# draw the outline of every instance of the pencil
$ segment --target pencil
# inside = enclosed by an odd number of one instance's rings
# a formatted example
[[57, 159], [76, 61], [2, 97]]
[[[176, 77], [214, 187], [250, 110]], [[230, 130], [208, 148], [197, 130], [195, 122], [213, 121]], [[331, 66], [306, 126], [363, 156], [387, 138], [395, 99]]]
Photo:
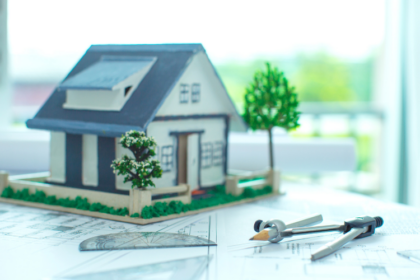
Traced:
[[272, 238], [274, 238], [278, 236], [278, 233], [276, 228], [272, 227], [273, 228], [268, 228], [261, 231], [255, 235], [251, 238], [249, 239], [251, 240], [255, 240], [266, 241]]

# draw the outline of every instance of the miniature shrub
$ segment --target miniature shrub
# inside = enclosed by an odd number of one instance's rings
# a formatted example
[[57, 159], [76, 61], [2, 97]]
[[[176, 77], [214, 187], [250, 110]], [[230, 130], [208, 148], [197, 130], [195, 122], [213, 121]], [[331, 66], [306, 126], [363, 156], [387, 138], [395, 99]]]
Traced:
[[160, 178], [163, 172], [159, 161], [153, 158], [156, 154], [155, 150], [157, 145], [153, 137], [147, 137], [144, 132], [132, 130], [121, 136], [120, 143], [123, 147], [129, 150], [133, 153], [134, 157], [130, 157], [126, 155], [119, 159], [114, 160], [111, 165], [115, 174], [124, 176], [124, 183], [131, 182], [133, 188], [140, 188], [144, 189], [149, 186], [152, 187], [156, 187], [151, 178]]
[[64, 207], [71, 208], [75, 208], [76, 206], [76, 202], [75, 200], [71, 200], [68, 196], [67, 198], [61, 198], [57, 200], [57, 205]]
[[50, 196], [46, 197], [46, 199], [44, 201], [45, 204], [52, 205], [57, 205], [57, 200], [55, 195]]
[[7, 187], [6, 187], [3, 191], [1, 195], [1, 197], [6, 198], [12, 198], [12, 197], [14, 193], [13, 189], [9, 186]]
[[85, 210], [89, 210], [90, 208], [90, 203], [88, 203], [87, 198], [82, 199], [82, 198], [78, 196], [77, 198], [76, 196], [76, 209]]
[[24, 190], [19, 190], [14, 194], [13, 194], [12, 198], [15, 199], [17, 199], [27, 201], [29, 197], [29, 190], [27, 189], [22, 189]]
[[172, 201], [169, 203], [169, 207], [173, 209], [174, 211], [174, 213], [179, 214], [181, 213], [184, 205], [181, 201]]
[[112, 208], [105, 206], [100, 210], [98, 211], [101, 213], [108, 213], [109, 214]]
[[256, 194], [256, 190], [254, 190], [254, 189], [250, 187], [246, 187], [245, 189], [244, 187], [243, 196], [246, 198], [252, 198], [256, 197], [257, 193]]
[[123, 216], [127, 216], [129, 213], [129, 211], [127, 207], [123, 207], [125, 208], [120, 208], [119, 211], [118, 215]]
[[122, 208], [114, 209], [113, 207], [109, 207], [100, 203], [94, 203], [90, 204], [87, 198], [83, 198], [78, 195], [75, 199], [65, 198], [61, 198], [57, 199], [55, 195], [50, 196], [46, 196], [45, 192], [38, 190], [36, 190], [34, 194], [30, 194], [28, 189], [17, 190], [16, 192], [9, 186], [2, 191], [1, 197], [14, 199], [45, 204], [70, 208], [75, 208], [81, 210], [86, 210], [115, 215], [124, 216], [128, 215], [129, 211], [126, 207]]
[[30, 200], [34, 202], [42, 203], [44, 202], [46, 198], [46, 194], [42, 191], [36, 190], [34, 197], [33, 195], [33, 200]]
[[94, 203], [89, 207], [89, 211], [100, 211], [102, 208], [102, 204], [100, 203]]

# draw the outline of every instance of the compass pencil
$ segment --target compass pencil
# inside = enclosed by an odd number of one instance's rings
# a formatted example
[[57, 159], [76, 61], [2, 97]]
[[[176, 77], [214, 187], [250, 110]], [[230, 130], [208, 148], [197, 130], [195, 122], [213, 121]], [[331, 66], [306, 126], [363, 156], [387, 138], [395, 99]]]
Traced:
[[249, 239], [251, 240], [255, 240], [266, 241], [272, 238], [274, 238], [278, 236], [278, 232], [276, 228], [274, 227], [270, 227], [272, 228], [268, 228], [261, 231]]

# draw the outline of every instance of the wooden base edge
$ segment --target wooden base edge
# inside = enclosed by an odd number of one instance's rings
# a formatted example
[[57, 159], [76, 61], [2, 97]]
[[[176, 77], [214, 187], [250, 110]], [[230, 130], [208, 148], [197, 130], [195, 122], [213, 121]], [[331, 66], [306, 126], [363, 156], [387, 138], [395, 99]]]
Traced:
[[270, 194], [257, 197], [220, 205], [216, 206], [193, 211], [190, 211], [185, 213], [175, 214], [148, 219], [137, 218], [133, 218], [126, 216], [122, 217], [122, 216], [113, 215], [104, 213], [94, 212], [72, 208], [65, 208], [67, 207], [49, 205], [41, 203], [30, 202], [19, 200], [4, 198], [0, 198], [0, 202], [9, 203], [18, 205], [38, 208], [81, 215], [105, 219], [122, 222], [144, 225], [187, 216], [201, 213], [228, 207], [238, 205], [255, 201], [276, 196], [281, 194], [276, 194], [272, 193], [274, 194]]

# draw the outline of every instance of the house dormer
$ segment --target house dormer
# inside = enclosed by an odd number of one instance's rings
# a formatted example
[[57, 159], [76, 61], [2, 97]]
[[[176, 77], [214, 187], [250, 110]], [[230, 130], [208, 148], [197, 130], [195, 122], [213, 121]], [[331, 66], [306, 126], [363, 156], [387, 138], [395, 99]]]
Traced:
[[63, 108], [71, 110], [85, 110], [108, 111], [120, 111], [156, 61], [156, 57], [133, 57], [111, 56], [103, 56], [101, 60], [75, 75], [67, 79], [59, 85], [59, 90], [66, 91], [66, 96]]

